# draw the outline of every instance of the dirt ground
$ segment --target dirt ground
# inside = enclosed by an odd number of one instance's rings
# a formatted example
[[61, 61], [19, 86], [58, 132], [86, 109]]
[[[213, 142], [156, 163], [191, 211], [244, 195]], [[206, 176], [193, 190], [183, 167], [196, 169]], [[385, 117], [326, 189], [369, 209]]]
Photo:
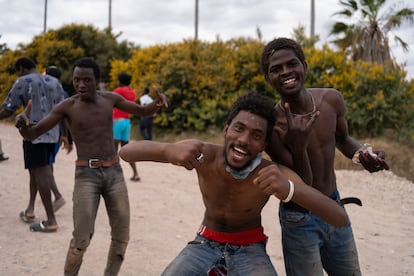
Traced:
[[[131, 210], [131, 238], [120, 275], [160, 275], [164, 268], [195, 235], [202, 218], [204, 210], [198, 188], [195, 172], [171, 165], [145, 162], [137, 163], [142, 182], [133, 182], [128, 179], [132, 173], [128, 163], [122, 162], [129, 191]], [[19, 220], [18, 213], [26, 208], [29, 196], [28, 173], [23, 167], [22, 143], [18, 131], [12, 125], [2, 122], [0, 126], [0, 137], [4, 151], [11, 159], [0, 163], [0, 275], [62, 275], [66, 252], [71, 238], [72, 224], [72, 204], [71, 200], [73, 186], [75, 151], [68, 155], [62, 151], [58, 154], [55, 166], [55, 176], [57, 183], [67, 202], [56, 214], [59, 227], [58, 232], [49, 234], [30, 232], [28, 225]], [[352, 222], [357, 244], [363, 275], [414, 275], [414, 183], [396, 176], [391, 172], [381, 172], [374, 174], [362, 171], [349, 171], [341, 170], [336, 172], [341, 196], [359, 196], [363, 202], [363, 207], [352, 205], [346, 206]], [[110, 238], [110, 230], [103, 202], [101, 202], [96, 223], [96, 232], [85, 256], [80, 274], [91, 276], [103, 274]], [[280, 228], [277, 218], [278, 201], [273, 197], [263, 211], [263, 223], [269, 239], [267, 250], [279, 274], [285, 276], [280, 241]], [[37, 219], [45, 219], [45, 212], [38, 195], [35, 212]]]

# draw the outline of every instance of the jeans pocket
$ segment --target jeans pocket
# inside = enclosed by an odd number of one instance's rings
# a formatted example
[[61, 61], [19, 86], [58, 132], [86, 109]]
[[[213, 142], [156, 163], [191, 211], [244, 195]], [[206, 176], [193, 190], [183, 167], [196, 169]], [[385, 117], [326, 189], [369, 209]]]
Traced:
[[283, 224], [288, 225], [294, 225], [296, 226], [305, 224], [309, 219], [309, 215], [307, 213], [296, 211], [290, 211], [286, 210], [281, 217]]

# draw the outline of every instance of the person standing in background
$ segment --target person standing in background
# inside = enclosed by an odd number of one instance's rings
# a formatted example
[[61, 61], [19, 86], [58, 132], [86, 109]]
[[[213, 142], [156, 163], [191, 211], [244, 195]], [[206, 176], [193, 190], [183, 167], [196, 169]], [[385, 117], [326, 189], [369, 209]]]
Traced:
[[[130, 138], [131, 126], [130, 114], [116, 108], [113, 108], [113, 129], [114, 141], [115, 149], [118, 150], [119, 144], [121, 147], [129, 143]], [[134, 89], [129, 86], [131, 82], [132, 76], [126, 73], [120, 73], [118, 76], [118, 87], [112, 92], [119, 94], [124, 98], [129, 101], [136, 102], [136, 93]], [[129, 179], [132, 181], [140, 181], [135, 162], [129, 162], [130, 165], [133, 171], [133, 176]]]
[[[150, 115], [152, 116], [145, 117], [141, 117], [139, 125], [139, 129], [140, 133], [144, 140], [152, 140], [152, 127], [153, 123], [154, 115]], [[140, 104], [144, 106], [153, 102], [153, 99], [148, 95], [150, 91], [148, 87], [144, 88], [142, 92], [142, 96], [140, 98]]]
[[[53, 171], [50, 162], [50, 157], [54, 150], [55, 145], [59, 139], [59, 127], [56, 125], [43, 134], [31, 141], [23, 140], [24, 166], [29, 171], [30, 179], [30, 198], [27, 208], [19, 213], [21, 220], [30, 224], [30, 231], [47, 232], [55, 232], [58, 228], [58, 226], [53, 208], [51, 196], [51, 180], [53, 175]], [[18, 77], [8, 94], [0, 110], [0, 120], [9, 117], [18, 109], [22, 106], [26, 107], [31, 102], [31, 111], [27, 116], [30, 123], [35, 123], [47, 116], [54, 106], [63, 100], [63, 88], [59, 81], [55, 78], [48, 75], [44, 75], [38, 72], [34, 61], [27, 57], [23, 57], [16, 60], [14, 67]], [[38, 190], [45, 209], [47, 217], [46, 221], [35, 222], [35, 217], [34, 212], [36, 195]]]
[[[59, 135], [60, 133], [59, 141], [55, 145], [54, 151], [51, 154], [50, 159], [50, 163], [52, 167], [53, 172], [53, 165], [55, 162], [56, 157], [61, 145], [62, 145], [68, 155], [73, 149], [73, 143], [71, 135], [69, 129], [65, 135], [63, 132], [62, 122], [59, 126]], [[62, 195], [58, 189], [54, 175], [52, 173], [51, 186], [51, 190], [55, 197], [55, 199], [53, 202], [53, 209], [56, 213], [66, 202]], [[45, 72], [46, 74], [54, 77], [61, 82], [61, 73], [60, 69], [55, 66], [51, 65], [52, 66], [48, 66]], [[63, 89], [64, 95], [64, 99], [69, 97], [68, 93]]]

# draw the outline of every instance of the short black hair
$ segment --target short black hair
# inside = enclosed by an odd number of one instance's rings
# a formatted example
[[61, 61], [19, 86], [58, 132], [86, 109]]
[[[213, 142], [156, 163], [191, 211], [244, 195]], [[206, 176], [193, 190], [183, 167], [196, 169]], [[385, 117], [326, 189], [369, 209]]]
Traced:
[[75, 61], [75, 62], [72, 68], [72, 75], [75, 68], [75, 67], [86, 68], [92, 68], [93, 70], [96, 81], [99, 81], [100, 79], [100, 70], [98, 65], [95, 61], [95, 60], [89, 57], [82, 57]]
[[271, 55], [276, 51], [283, 49], [288, 49], [292, 50], [303, 65], [306, 63], [305, 56], [302, 48], [297, 42], [292, 39], [282, 37], [273, 40], [267, 44], [264, 48], [261, 56], [260, 63], [261, 69], [266, 78], [268, 74], [269, 60]]
[[16, 70], [20, 68], [21, 67], [25, 68], [23, 69], [28, 69], [28, 70], [36, 68], [36, 64], [35, 63], [31, 58], [27, 57], [22, 57], [18, 59], [17, 59], [15, 63], [15, 68]]
[[60, 69], [53, 65], [48, 67], [47, 66], [46, 73], [48, 75], [50, 75], [58, 79], [59, 81], [61, 77], [61, 73]]
[[270, 140], [272, 134], [276, 119], [276, 111], [274, 107], [275, 105], [274, 101], [269, 97], [254, 91], [250, 91], [245, 94], [238, 97], [238, 99], [234, 103], [228, 115], [226, 122], [227, 125], [230, 125], [232, 121], [240, 111], [246, 111], [259, 116], [267, 120], [267, 126], [266, 141]]
[[142, 90], [142, 94], [147, 95], [145, 94], [149, 94], [150, 90], [148, 87], [146, 87]]
[[120, 84], [128, 86], [129, 85], [130, 85], [132, 77], [130, 74], [126, 73], [120, 73], [118, 76], [118, 80]]

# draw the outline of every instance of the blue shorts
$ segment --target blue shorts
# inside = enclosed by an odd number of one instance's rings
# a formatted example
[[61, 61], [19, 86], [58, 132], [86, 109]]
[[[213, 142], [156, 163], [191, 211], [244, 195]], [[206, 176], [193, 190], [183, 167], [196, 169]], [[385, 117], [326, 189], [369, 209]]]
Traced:
[[130, 119], [123, 118], [121, 119], [117, 119], [113, 120], [113, 134], [114, 140], [123, 141], [124, 141], [128, 142], [130, 138], [131, 123]]
[[55, 148], [56, 144], [54, 143], [44, 143], [34, 144], [29, 141], [23, 141], [23, 149], [24, 157], [25, 169], [29, 169], [42, 167], [51, 164], [51, 156], [54, 156], [55, 152]]
[[49, 161], [49, 164], [53, 164], [54, 163], [58, 152], [60, 148], [60, 142], [59, 142], [55, 144], [54, 145], [54, 151], [51, 153]]

